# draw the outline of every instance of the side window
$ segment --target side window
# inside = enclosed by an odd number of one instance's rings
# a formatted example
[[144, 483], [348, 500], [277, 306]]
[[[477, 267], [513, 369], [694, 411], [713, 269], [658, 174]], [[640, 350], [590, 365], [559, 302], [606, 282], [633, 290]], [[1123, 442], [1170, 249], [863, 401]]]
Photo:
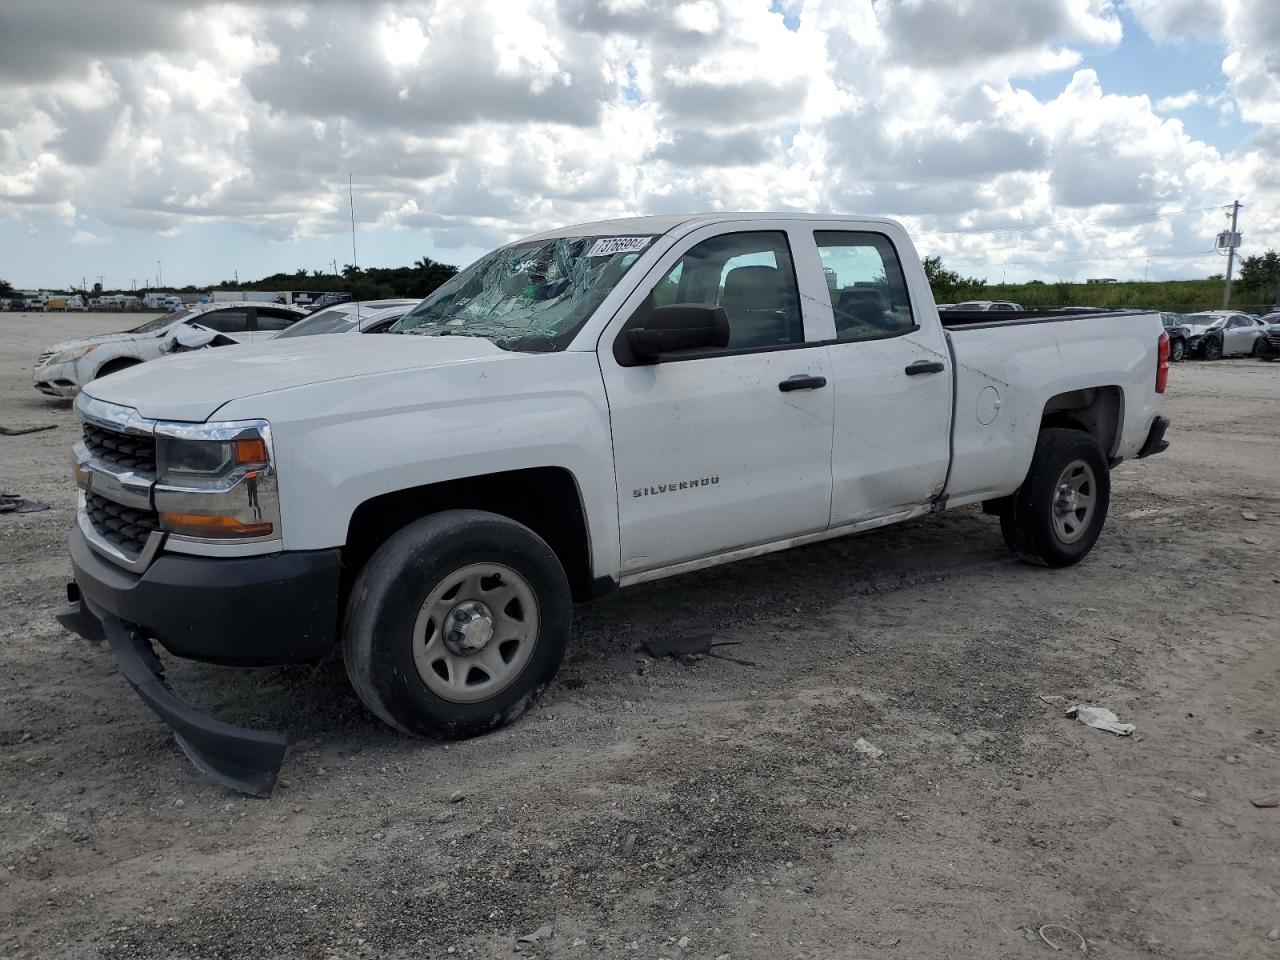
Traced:
[[256, 329], [260, 331], [278, 331], [286, 329], [300, 318], [296, 315], [290, 312], [273, 308], [258, 307], [256, 311]]
[[797, 284], [785, 232], [761, 231], [726, 234], [706, 240], [692, 247], [655, 286], [651, 294], [654, 307], [677, 303], [718, 305], [725, 309], [730, 325], [729, 350], [785, 345], [805, 342]]
[[248, 323], [248, 312], [246, 308], [235, 308], [208, 312], [193, 318], [192, 322], [219, 332], [230, 334], [246, 332]]
[[838, 340], [847, 342], [896, 336], [916, 329], [902, 268], [892, 244], [887, 237], [877, 233], [818, 231], [815, 236], [830, 293]]

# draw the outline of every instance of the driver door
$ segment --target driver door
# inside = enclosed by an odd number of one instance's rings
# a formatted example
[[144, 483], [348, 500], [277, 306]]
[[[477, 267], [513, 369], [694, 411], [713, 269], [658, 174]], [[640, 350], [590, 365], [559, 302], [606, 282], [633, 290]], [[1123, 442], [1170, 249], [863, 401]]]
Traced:
[[[826, 529], [830, 512], [834, 385], [824, 340], [830, 335], [819, 314], [811, 312], [812, 289], [801, 290], [786, 222], [753, 221], [734, 227], [721, 224], [697, 230], [667, 253], [639, 286], [604, 333], [598, 348], [610, 411], [618, 500], [622, 573], [624, 577]], [[641, 311], [677, 302], [724, 306], [730, 322], [729, 345], [644, 363], [615, 348], [632, 316]]]

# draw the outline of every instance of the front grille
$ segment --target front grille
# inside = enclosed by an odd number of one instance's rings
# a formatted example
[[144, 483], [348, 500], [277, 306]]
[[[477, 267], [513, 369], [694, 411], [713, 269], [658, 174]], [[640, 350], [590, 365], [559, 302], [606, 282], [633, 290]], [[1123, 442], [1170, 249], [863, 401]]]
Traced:
[[86, 513], [91, 524], [97, 533], [116, 547], [134, 556], [141, 553], [151, 532], [159, 530], [159, 518], [157, 512], [127, 507], [90, 492], [86, 496]]
[[35, 365], [38, 367], [43, 365], [55, 355], [53, 351], [47, 351], [39, 355]]
[[89, 451], [95, 458], [115, 467], [151, 475], [156, 473], [156, 442], [154, 437], [116, 432], [86, 422], [83, 427], [84, 442]]

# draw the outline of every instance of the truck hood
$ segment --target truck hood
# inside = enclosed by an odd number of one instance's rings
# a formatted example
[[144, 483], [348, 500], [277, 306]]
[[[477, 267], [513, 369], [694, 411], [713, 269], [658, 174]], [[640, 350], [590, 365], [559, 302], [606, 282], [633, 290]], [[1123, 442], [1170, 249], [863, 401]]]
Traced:
[[202, 423], [229, 401], [320, 382], [419, 369], [512, 355], [484, 339], [475, 337], [438, 337], [383, 335], [301, 337], [255, 344], [218, 347], [171, 355], [92, 382], [84, 390], [93, 398], [137, 409], [146, 418]]

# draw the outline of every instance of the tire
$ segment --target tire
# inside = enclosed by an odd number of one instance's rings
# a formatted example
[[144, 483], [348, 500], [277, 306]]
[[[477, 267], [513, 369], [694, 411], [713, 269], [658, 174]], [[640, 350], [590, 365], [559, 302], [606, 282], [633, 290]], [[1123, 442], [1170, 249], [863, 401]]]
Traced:
[[1223, 355], [1223, 349], [1222, 342], [1216, 339], [1207, 339], [1202, 348], [1202, 359], [1209, 361], [1215, 361], [1221, 359]]
[[1260, 339], [1256, 339], [1254, 342], [1250, 352], [1250, 356], [1256, 358], [1260, 357], [1262, 353], [1261, 343]]
[[[373, 555], [356, 578], [347, 607], [342, 645], [347, 673], [359, 698], [376, 716], [403, 733], [422, 737], [461, 738], [483, 733], [513, 722], [529, 709], [556, 675], [570, 634], [572, 601], [566, 574], [552, 549], [529, 528], [494, 513], [453, 509], [412, 522], [388, 539]], [[475, 634], [465, 617], [481, 621]], [[475, 651], [457, 649], [480, 644]]]
[[[1101, 533], [1109, 506], [1110, 484], [1107, 460], [1096, 440], [1085, 432], [1068, 428], [1046, 428], [1040, 432], [1029, 471], [1021, 486], [1010, 498], [1000, 517], [1002, 535], [1011, 552], [1024, 561], [1051, 567], [1062, 567], [1076, 564], [1089, 553]], [[1059, 497], [1060, 487], [1064, 483], [1081, 486], [1071, 503], [1083, 504], [1083, 495], [1087, 492], [1092, 498], [1089, 508], [1066, 509]]]
[[1179, 339], [1173, 339], [1170, 345], [1170, 351], [1169, 360], [1172, 362], [1180, 362], [1184, 359], [1185, 353], [1185, 344], [1183, 340]]
[[96, 379], [113, 374], [137, 365], [143, 361], [134, 358], [124, 357], [109, 361], [99, 368], [94, 377]]

